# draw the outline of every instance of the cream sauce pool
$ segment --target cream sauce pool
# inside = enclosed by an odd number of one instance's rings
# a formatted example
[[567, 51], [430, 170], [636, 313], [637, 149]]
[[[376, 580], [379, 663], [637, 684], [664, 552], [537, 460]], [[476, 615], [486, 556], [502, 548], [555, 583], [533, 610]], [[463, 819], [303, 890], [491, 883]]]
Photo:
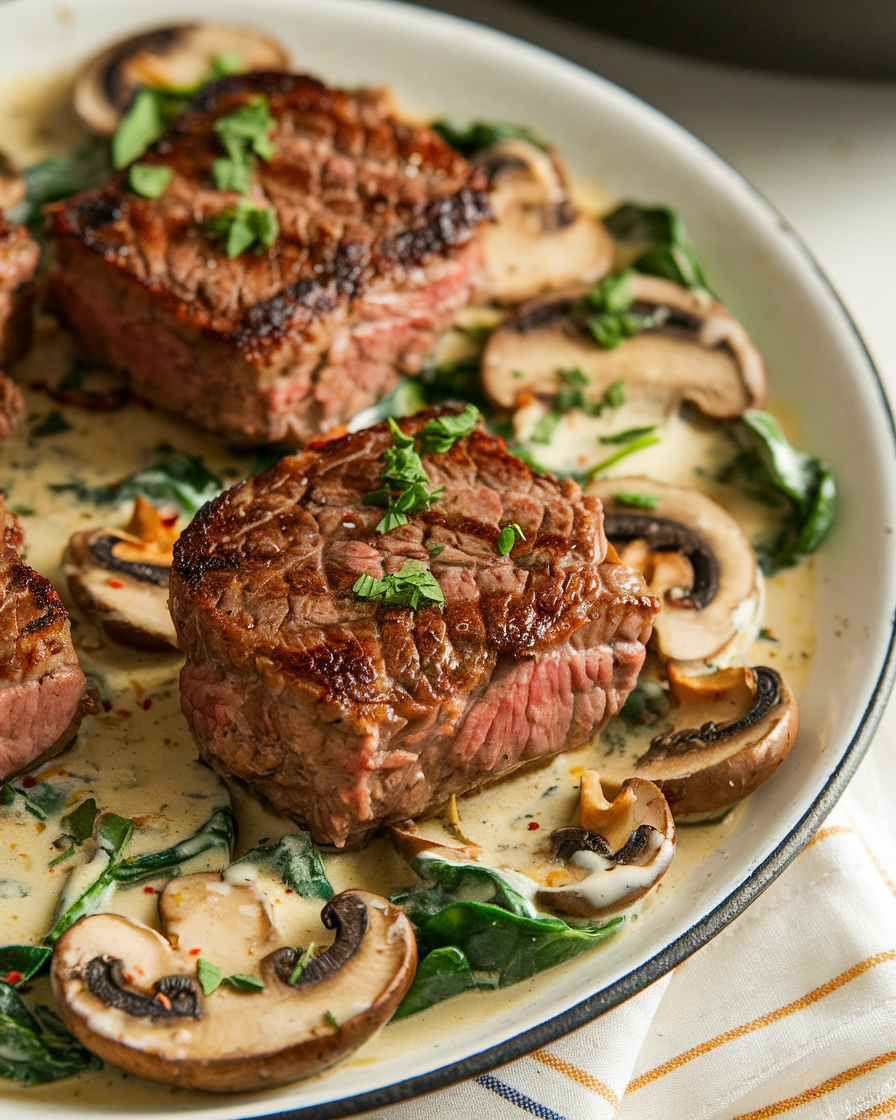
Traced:
[[[71, 609], [74, 642], [84, 669], [107, 702], [104, 710], [85, 719], [75, 747], [41, 769], [36, 778], [60, 791], [61, 803], [41, 821], [18, 800], [0, 812], [0, 944], [39, 944], [50, 927], [63, 884], [88, 858], [81, 852], [52, 868], [47, 864], [59, 854], [60, 817], [89, 795], [100, 809], [135, 819], [136, 830], [127, 854], [160, 849], [192, 833], [220, 806], [232, 803], [239, 822], [238, 854], [259, 842], [295, 830], [291, 822], [272, 815], [239, 787], [230, 788], [199, 760], [178, 700], [179, 655], [135, 652], [106, 640], [70, 603], [60, 567], [62, 552], [73, 531], [126, 522], [129, 505], [101, 508], [52, 487], [69, 483], [108, 484], [156, 461], [160, 443], [198, 456], [229, 485], [248, 474], [248, 458], [232, 456], [220, 441], [133, 401], [115, 412], [91, 413], [54, 404], [38, 384], [57, 384], [76, 359], [72, 341], [49, 316], [41, 316], [33, 351], [12, 371], [27, 400], [25, 429], [0, 447], [0, 487], [25, 527], [27, 561], [52, 581]], [[655, 730], [633, 733], [616, 722], [590, 744], [458, 800], [459, 827], [438, 816], [420, 825], [424, 835], [455, 845], [467, 840], [482, 846], [486, 863], [525, 872], [543, 860], [538, 851], [551, 830], [571, 822], [577, 809], [579, 776], [588, 768], [621, 782]], [[610, 475], [641, 473], [701, 488], [722, 502], [751, 533], [764, 517], [763, 509], [712, 481], [732, 448], [711, 426], [674, 414], [647, 418], [661, 425], [662, 442], [609, 470]], [[814, 568], [811, 562], [767, 581], [764, 623], [776, 640], [758, 640], [746, 660], [778, 669], [799, 698], [807, 678], [814, 637]], [[486, 999], [493, 1008], [523, 1004], [545, 980], [543, 976], [502, 991], [464, 995], [389, 1027], [348, 1062], [361, 1065], [418, 1046], [429, 1032], [443, 1036], [475, 1015]], [[15, 157], [31, 160], [60, 145], [65, 117], [57, 107], [64, 81], [0, 87], [0, 129]], [[136, 1106], [206, 1099], [199, 1094], [162, 1088], [108, 1068], [26, 1091], [0, 1081], [0, 1094], [27, 1093], [29, 1099]], [[377, 839], [361, 852], [324, 853], [325, 868], [336, 891], [359, 885], [385, 895], [410, 884], [414, 877], [386, 839]], [[319, 908], [265, 880], [277, 926], [286, 941], [297, 945], [330, 940], [319, 919]], [[594, 458], [598, 422], [570, 413], [539, 458], [548, 467], [575, 470]], [[661, 889], [674, 890], [706, 853], [738, 827], [737, 809], [719, 823], [680, 828], [676, 856]], [[162, 880], [116, 890], [105, 909], [157, 926], [156, 895]], [[43, 438], [27, 434], [56, 408], [70, 428]], [[184, 871], [220, 870], [224, 861], [220, 851], [196, 857]], [[624, 412], [614, 420], [616, 430], [644, 422], [644, 414]], [[775, 409], [793, 439], [799, 435], [784, 408]], [[516, 417], [520, 436], [537, 421], [537, 415]], [[45, 980], [35, 984], [39, 997], [50, 998]], [[650, 895], [642, 909], [649, 921]]]

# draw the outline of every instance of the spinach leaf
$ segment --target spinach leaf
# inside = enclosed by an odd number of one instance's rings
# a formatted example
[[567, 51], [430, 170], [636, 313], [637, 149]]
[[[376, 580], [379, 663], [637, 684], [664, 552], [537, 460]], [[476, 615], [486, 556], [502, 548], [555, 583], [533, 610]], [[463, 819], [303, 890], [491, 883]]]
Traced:
[[97, 142], [73, 156], [53, 156], [24, 169], [22, 173], [26, 186], [26, 198], [14, 212], [15, 220], [22, 222], [33, 236], [41, 240], [44, 221], [43, 206], [63, 199], [81, 190], [96, 186], [105, 181], [111, 172], [107, 146], [101, 142]]
[[425, 403], [430, 405], [446, 402], [468, 402], [475, 405], [486, 418], [493, 416], [493, 409], [485, 397], [481, 385], [479, 360], [465, 360], [458, 362], [424, 366], [417, 378]]
[[545, 149], [546, 144], [528, 129], [521, 126], [503, 122], [485, 122], [477, 121], [464, 125], [442, 118], [430, 124], [431, 129], [439, 135], [453, 148], [466, 156], [471, 156], [484, 149], [500, 142], [511, 140], [523, 140]]
[[[27, 787], [24, 781], [18, 786], [8, 785], [4, 788], [10, 791], [13, 797], [17, 795], [22, 798], [25, 810], [42, 822], [58, 814], [65, 802], [68, 793], [68, 789], [50, 781], [46, 780]], [[12, 803], [8, 793], [4, 798], [7, 804]]]
[[454, 945], [433, 950], [419, 962], [412, 984], [392, 1018], [398, 1020], [410, 1016], [432, 1005], [466, 991], [473, 990], [479, 987], [464, 953]]
[[301, 897], [329, 901], [334, 893], [326, 874], [319, 852], [308, 833], [301, 832], [286, 835], [274, 843], [262, 844], [248, 851], [231, 865], [225, 873], [227, 880], [233, 882], [251, 878], [253, 869], [258, 868], [276, 877]]
[[207, 469], [201, 459], [175, 450], [166, 444], [159, 447], [162, 456], [157, 462], [115, 483], [92, 487], [79, 482], [50, 485], [55, 492], [74, 491], [80, 500], [102, 505], [108, 505], [132, 501], [139, 495], [154, 503], [171, 503], [190, 517], [195, 516], [201, 506], [219, 494], [223, 487], [221, 480]]
[[100, 847], [90, 863], [72, 871], [58, 904], [52, 927], [44, 938], [46, 945], [54, 945], [66, 930], [82, 917], [95, 913], [105, 905], [115, 890], [114, 869], [123, 849], [133, 833], [133, 822], [116, 816], [115, 821], [103, 826], [103, 818], [97, 828], [97, 837]]
[[10, 985], [0, 980], [0, 1077], [22, 1083], [26, 1086], [48, 1083], [91, 1069], [99, 1069], [102, 1063], [79, 1044], [67, 1031], [57, 1016], [46, 1007], [38, 1006], [32, 1012]]
[[13, 987], [17, 987], [25, 983], [42, 970], [52, 956], [52, 949], [44, 946], [7, 945], [0, 948], [0, 979]]
[[445, 859], [433, 851], [422, 851], [410, 863], [410, 867], [422, 882], [391, 896], [391, 901], [404, 910], [415, 929], [422, 928], [426, 921], [452, 903], [459, 900], [487, 903], [502, 907], [515, 914], [531, 917], [537, 916], [540, 912], [513, 884], [508, 876], [497, 870], [482, 864]]
[[230, 807], [222, 807], [214, 812], [211, 817], [192, 834], [178, 843], [160, 851], [146, 853], [123, 859], [110, 869], [111, 878], [115, 883], [132, 884], [147, 878], [179, 873], [182, 864], [204, 852], [218, 847], [226, 851], [229, 860], [236, 838], [236, 819]]
[[96, 800], [91, 797], [82, 802], [71, 812], [61, 818], [61, 826], [72, 838], [76, 844], [82, 844], [92, 835], [97, 812]]
[[646, 207], [630, 202], [621, 205], [604, 219], [604, 225], [615, 240], [624, 244], [631, 244], [643, 249], [632, 264], [637, 271], [671, 280], [687, 288], [709, 291], [705, 276], [686, 235], [680, 217], [676, 211], [666, 206]]
[[734, 425], [734, 433], [744, 450], [720, 474], [721, 481], [740, 483], [754, 498], [782, 506], [784, 511], [776, 530], [770, 539], [753, 543], [763, 570], [768, 575], [800, 563], [818, 549], [833, 524], [836, 508], [836, 486], [832, 471], [824, 460], [799, 451], [787, 441], [777, 420], [771, 414], [748, 409]]

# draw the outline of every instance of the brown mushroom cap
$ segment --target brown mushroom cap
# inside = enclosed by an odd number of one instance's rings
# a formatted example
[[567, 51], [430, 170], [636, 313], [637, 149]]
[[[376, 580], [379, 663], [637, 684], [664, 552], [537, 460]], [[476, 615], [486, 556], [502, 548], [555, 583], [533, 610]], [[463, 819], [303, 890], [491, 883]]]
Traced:
[[612, 264], [613, 243], [599, 219], [578, 210], [570, 199], [565, 172], [557, 155], [523, 139], [502, 141], [478, 153], [471, 162], [482, 168], [489, 178], [495, 223], [484, 227], [482, 233], [488, 297], [503, 303], [519, 303], [543, 292], [575, 284], [590, 284], [608, 272]]
[[285, 69], [289, 62], [289, 55], [279, 43], [256, 30], [215, 23], [198, 23], [159, 28], [116, 43], [87, 62], [74, 81], [74, 111], [88, 128], [104, 136], [111, 136], [139, 86], [191, 90], [209, 76], [216, 58], [232, 55], [239, 57], [242, 71]]
[[[335, 941], [294, 978], [296, 950], [285, 945], [270, 951], [279, 941], [265, 908], [265, 900], [254, 886], [225, 883], [219, 875], [206, 874], [171, 880], [160, 898], [160, 915], [164, 936], [143, 925], [113, 914], [93, 914], [70, 928], [56, 945], [51, 975], [58, 1006], [68, 1029], [88, 1048], [108, 1062], [137, 1075], [173, 1085], [222, 1092], [272, 1087], [320, 1072], [355, 1050], [389, 1019], [413, 980], [417, 948], [408, 918], [385, 899], [365, 891], [346, 891], [332, 899], [321, 912], [325, 926], [338, 929]], [[224, 986], [204, 997], [195, 978], [197, 957], [188, 952], [195, 947], [226, 976], [236, 971], [260, 976], [265, 990], [243, 995]]]
[[742, 800], [768, 779], [789, 753], [798, 729], [798, 711], [794, 696], [778, 672], [767, 667], [739, 667], [691, 678], [670, 664], [669, 681], [674, 731], [655, 737], [646, 753], [636, 762], [636, 772], [661, 788], [677, 821], [717, 812]]
[[177, 647], [176, 633], [167, 607], [172, 548], [178, 532], [163, 523], [159, 514], [146, 500], [138, 496], [132, 518], [124, 529], [100, 529], [73, 534], [63, 556], [63, 570], [72, 596], [80, 608], [114, 641], [139, 649], [164, 650]]
[[[651, 592], [662, 600], [662, 609], [653, 626], [657, 645], [663, 657], [683, 661], [719, 661], [739, 654], [755, 638], [762, 612], [762, 579], [752, 546], [736, 521], [718, 503], [694, 488], [667, 485], [648, 478], [634, 476], [591, 480], [585, 492], [600, 499], [604, 508], [604, 530], [624, 563], [643, 572]], [[618, 493], [637, 493], [655, 501], [654, 508], [635, 508], [615, 498]]]
[[574, 310], [583, 289], [545, 296], [522, 307], [492, 333], [482, 358], [482, 379], [485, 392], [498, 407], [513, 408], [521, 392], [547, 398], [558, 394], [560, 369], [580, 369], [591, 384], [582, 391], [597, 404], [610, 386], [621, 379], [629, 391], [693, 402], [708, 416], [722, 418], [739, 416], [746, 408], [762, 408], [767, 398], [767, 375], [764, 361], [744, 328], [724, 307], [670, 281], [636, 274], [631, 281], [635, 300], [630, 310], [652, 316], [655, 324], [613, 349], [602, 349], [587, 332], [587, 316]]
[[539, 888], [534, 897], [536, 902], [562, 913], [583, 917], [609, 916], [629, 907], [656, 884], [670, 866], [675, 850], [675, 827], [673, 818], [663, 793], [652, 781], [637, 777], [626, 780], [616, 798], [610, 803], [604, 798], [598, 774], [590, 770], [582, 775], [581, 800], [581, 826], [556, 829], [551, 836], [555, 858], [565, 863], [572, 879], [568, 885]]

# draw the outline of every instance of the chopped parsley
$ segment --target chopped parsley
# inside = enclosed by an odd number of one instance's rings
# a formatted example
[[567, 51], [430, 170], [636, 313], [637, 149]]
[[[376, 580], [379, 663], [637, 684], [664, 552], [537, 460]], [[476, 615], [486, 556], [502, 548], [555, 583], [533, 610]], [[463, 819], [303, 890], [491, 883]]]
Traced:
[[418, 561], [408, 560], [399, 572], [386, 575], [382, 580], [366, 575], [360, 576], [351, 589], [358, 599], [373, 602], [380, 602], [387, 606], [404, 606], [416, 610], [422, 605], [436, 604], [440, 610], [444, 609], [444, 595], [438, 582], [429, 570]]
[[530, 439], [534, 442], [546, 444], [550, 443], [559, 422], [564, 414], [573, 409], [580, 409], [588, 416], [599, 417], [607, 407], [616, 409], [624, 403], [623, 383], [621, 379], [611, 384], [605, 391], [600, 401], [595, 403], [585, 397], [582, 386], [589, 383], [585, 374], [576, 368], [558, 370], [558, 378], [561, 383], [553, 408], [537, 421]]
[[616, 501], [623, 505], [636, 508], [650, 509], [654, 509], [658, 508], [660, 498], [656, 495], [646, 493], [620, 490], [615, 493], [614, 497]]
[[626, 269], [620, 272], [603, 278], [578, 302], [578, 310], [588, 312], [587, 327], [594, 341], [603, 349], [616, 349], [623, 341], [654, 326], [653, 316], [629, 311], [635, 300], [632, 282], [635, 270]]
[[443, 552], [446, 546], [442, 544], [438, 544], [429, 539], [424, 542], [424, 546], [432, 559], [436, 558]]
[[264, 990], [265, 986], [264, 982], [260, 979], [250, 974], [240, 973], [236, 973], [223, 978], [223, 983], [227, 984], [232, 990], [242, 993], [256, 993]]
[[409, 514], [424, 512], [443, 494], [444, 487], [431, 488], [421, 457], [421, 452], [444, 453], [472, 431], [479, 418], [479, 410], [470, 404], [457, 416], [439, 417], [429, 422], [414, 436], [406, 435], [392, 417], [388, 419], [394, 442], [383, 452], [383, 466], [378, 477], [386, 486], [361, 496], [363, 504], [385, 507], [386, 514], [376, 527], [377, 532], [386, 533], [407, 523]]
[[340, 1025], [334, 1014], [329, 1010], [324, 1011], [324, 1019], [327, 1024], [334, 1029], [338, 1029]]
[[206, 229], [210, 236], [222, 242], [229, 258], [234, 260], [252, 246], [257, 254], [274, 244], [279, 233], [279, 223], [274, 206], [265, 206], [246, 198], [241, 198], [234, 207], [228, 207], [206, 223]]
[[133, 192], [145, 198], [152, 199], [160, 197], [165, 191], [173, 176], [172, 168], [162, 165], [155, 165], [144, 163], [135, 163], [130, 166], [128, 177], [128, 183]]
[[275, 148], [268, 136], [275, 122], [270, 114], [268, 99], [260, 94], [251, 97], [233, 113], [220, 117], [212, 126], [226, 152], [226, 156], [215, 160], [212, 167], [212, 178], [216, 189], [236, 191], [244, 195], [249, 189], [256, 156], [266, 161], [273, 156]]
[[288, 981], [290, 985], [295, 984], [315, 955], [316, 944], [312, 941], [300, 954]]
[[210, 996], [223, 982], [235, 991], [245, 993], [255, 993], [264, 990], [265, 984], [260, 979], [249, 974], [237, 973], [225, 977], [220, 967], [200, 957], [197, 962], [197, 979], [205, 996]]
[[484, 149], [508, 140], [523, 140], [545, 149], [546, 144], [525, 127], [503, 122], [485, 122], [477, 121], [464, 125], [445, 119], [438, 119], [430, 125], [431, 129], [438, 134], [453, 148], [466, 156], [471, 156]]
[[660, 442], [659, 437], [651, 435], [644, 435], [633, 440], [616, 452], [593, 467], [589, 473], [589, 477], [595, 476], [629, 455]]
[[522, 541], [526, 540], [525, 534], [518, 523], [511, 523], [503, 527], [500, 532], [498, 537], [496, 549], [498, 554], [502, 556], [508, 556], [517, 540]]
[[628, 443], [640, 437], [651, 434], [656, 429], [656, 425], [648, 425], [650, 426], [633, 427], [614, 434], [599, 437], [599, 443], [614, 445]]

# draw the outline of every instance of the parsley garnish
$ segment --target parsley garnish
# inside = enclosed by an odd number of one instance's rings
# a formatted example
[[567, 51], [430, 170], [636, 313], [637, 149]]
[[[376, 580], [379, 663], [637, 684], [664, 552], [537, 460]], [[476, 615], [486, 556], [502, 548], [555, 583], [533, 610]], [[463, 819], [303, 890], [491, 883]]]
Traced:
[[595, 476], [629, 455], [660, 442], [659, 437], [651, 435], [644, 435], [632, 441], [615, 453], [593, 467], [589, 473], [589, 478]]
[[525, 127], [503, 122], [473, 122], [467, 125], [460, 125], [445, 118], [432, 122], [431, 129], [438, 134], [452, 147], [466, 156], [470, 156], [492, 145], [509, 140], [523, 140], [545, 149], [546, 144]]
[[352, 591], [358, 599], [382, 603], [387, 606], [406, 606], [416, 611], [421, 604], [435, 604], [444, 609], [444, 595], [438, 582], [429, 570], [418, 561], [408, 560], [399, 572], [387, 575], [382, 579], [377, 579], [369, 575], [363, 575], [353, 584]]
[[254, 245], [257, 254], [274, 243], [279, 233], [279, 222], [274, 207], [265, 207], [247, 198], [241, 198], [234, 207], [225, 209], [208, 222], [206, 228], [211, 236], [223, 242], [228, 257], [233, 260]]
[[165, 190], [171, 181], [173, 174], [172, 168], [162, 165], [155, 165], [143, 163], [134, 163], [130, 168], [128, 176], [129, 185], [132, 191], [140, 196], [151, 199], [158, 198]]
[[406, 435], [392, 418], [388, 419], [394, 442], [383, 453], [383, 465], [378, 478], [386, 484], [384, 488], [362, 495], [363, 504], [383, 506], [387, 513], [375, 528], [378, 533], [386, 533], [407, 523], [409, 514], [424, 512], [444, 493], [444, 488], [430, 488], [428, 478], [420, 456], [421, 452], [444, 453], [472, 430], [479, 418], [479, 413], [475, 406], [468, 404], [460, 415], [435, 418], [419, 430], [415, 437]]
[[443, 552], [446, 546], [442, 544], [438, 544], [429, 539], [424, 541], [424, 545], [431, 558], [435, 558]]
[[614, 495], [615, 500], [623, 505], [637, 508], [652, 509], [658, 508], [660, 498], [656, 495], [646, 493], [630, 491], [617, 491]]
[[324, 1020], [331, 1028], [338, 1029], [340, 1025], [338, 1021], [334, 1015], [329, 1009], [324, 1012]]
[[631, 268], [603, 278], [579, 301], [579, 309], [590, 312], [597, 312], [588, 319], [587, 326], [594, 340], [604, 349], [613, 349], [619, 346], [624, 340], [652, 327], [654, 323], [653, 316], [631, 312], [629, 308], [635, 301], [632, 283], [634, 272]]
[[268, 136], [275, 123], [270, 115], [268, 99], [261, 95], [255, 95], [234, 112], [218, 119], [213, 126], [213, 130], [219, 137], [228, 156], [214, 160], [211, 174], [217, 190], [232, 190], [244, 194], [249, 190], [254, 163], [254, 155], [268, 161], [274, 153], [274, 147]]
[[301, 975], [314, 956], [316, 945], [312, 940], [308, 946], [299, 956], [296, 964], [287, 982], [291, 985], [295, 983]]
[[498, 554], [502, 556], [508, 556], [517, 540], [525, 541], [526, 537], [518, 523], [512, 523], [504, 526], [501, 530], [498, 537], [496, 549]]
[[97, 807], [96, 800], [91, 797], [84, 801], [71, 812], [61, 818], [61, 825], [72, 842], [68, 848], [48, 863], [49, 868], [55, 866], [74, 853], [76, 847], [81, 845], [92, 836], [94, 824], [97, 814]]
[[220, 967], [200, 957], [197, 962], [197, 979], [205, 996], [210, 996], [223, 982], [237, 992], [248, 993], [254, 993], [264, 990], [265, 984], [260, 979], [249, 974], [237, 973], [224, 977]]
[[612, 383], [605, 391], [600, 402], [594, 403], [586, 398], [581, 387], [589, 383], [585, 374], [576, 368], [558, 370], [558, 375], [561, 385], [556, 398], [554, 407], [537, 422], [530, 438], [534, 442], [549, 444], [558, 424], [563, 415], [572, 409], [578, 408], [590, 417], [599, 417], [606, 408], [618, 408], [624, 403], [623, 384], [622, 380]]
[[246, 993], [255, 993], [264, 990], [265, 986], [264, 982], [260, 979], [249, 974], [241, 973], [236, 973], [223, 978], [223, 982], [237, 992]]

